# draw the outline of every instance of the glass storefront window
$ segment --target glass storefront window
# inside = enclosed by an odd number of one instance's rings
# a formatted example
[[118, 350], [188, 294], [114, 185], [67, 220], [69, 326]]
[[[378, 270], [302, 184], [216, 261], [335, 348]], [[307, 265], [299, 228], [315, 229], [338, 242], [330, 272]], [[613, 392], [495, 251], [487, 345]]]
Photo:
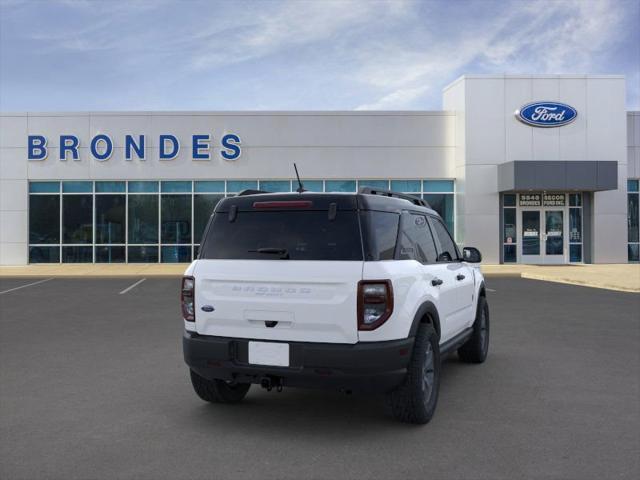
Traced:
[[162, 252], [161, 258], [161, 262], [166, 263], [185, 263], [191, 261], [191, 246], [163, 246], [161, 250]]
[[59, 263], [59, 256], [60, 250], [59, 246], [29, 246], [29, 263]]
[[93, 193], [93, 187], [92, 182], [88, 181], [64, 181], [62, 184], [62, 189], [63, 193]]
[[418, 180], [391, 180], [391, 190], [394, 191], [408, 193], [419, 193], [421, 190], [421, 182]]
[[581, 262], [582, 260], [582, 245], [580, 244], [571, 244], [570, 247], [570, 262]]
[[569, 213], [569, 241], [572, 243], [582, 243], [582, 223], [581, 208], [570, 208]]
[[95, 263], [121, 263], [125, 262], [125, 246], [96, 246], [95, 251]]
[[128, 246], [128, 263], [158, 263], [158, 246]]
[[221, 195], [208, 194], [210, 195], [194, 195], [194, 242], [198, 243], [200, 242], [209, 218], [213, 212], [217, 203], [225, 196]]
[[356, 180], [326, 180], [325, 183], [325, 192], [356, 192]]
[[503, 201], [504, 207], [515, 207], [516, 205], [516, 195], [514, 194], [504, 194], [504, 198]]
[[504, 211], [503, 238], [503, 243], [508, 244], [515, 244], [517, 240], [516, 208], [505, 208]]
[[95, 184], [95, 193], [126, 193], [126, 183], [123, 181], [96, 181]]
[[161, 243], [180, 244], [191, 243], [191, 196], [183, 195], [162, 195], [161, 216]]
[[[111, 263], [124, 262], [189, 262], [199, 249], [199, 243], [216, 204], [223, 198], [247, 189], [263, 189], [288, 192], [297, 188], [296, 180], [139, 180], [133, 181], [111, 180], [88, 181], [84, 180], [36, 181], [29, 183], [29, 262], [34, 263], [83, 262]], [[399, 191], [425, 197], [440, 214], [452, 230], [454, 221], [454, 185], [452, 180], [437, 180], [433, 181], [417, 179], [329, 180], [303, 180], [305, 190], [312, 192], [355, 192], [358, 185]], [[433, 189], [425, 193], [423, 187]]]
[[31, 182], [29, 185], [29, 193], [60, 193], [60, 182]]
[[[271, 192], [291, 192], [291, 182], [287, 180], [266, 180], [259, 182], [259, 189], [264, 191]], [[297, 187], [297, 181], [296, 183], [296, 189]]]
[[573, 207], [578, 207], [582, 206], [582, 195], [580, 194], [570, 194], [569, 197], [569, 205]]
[[454, 224], [454, 210], [453, 206], [454, 196], [451, 194], [424, 194], [423, 199], [427, 201], [431, 208], [439, 214], [445, 222], [450, 232], [453, 232]]
[[640, 181], [637, 179], [629, 179], [627, 183], [627, 191], [628, 209], [627, 213], [628, 237], [628, 261], [632, 262], [636, 262], [640, 261], [639, 255], [640, 245], [640, 232], [639, 228], [640, 212], [639, 214], [640, 200], [639, 186]]
[[225, 181], [194, 181], [194, 189], [196, 193], [225, 193]]
[[140, 195], [134, 194], [128, 196], [128, 242], [131, 244], [153, 244], [158, 243], [158, 196], [154, 195]]
[[[63, 243], [70, 244], [89, 244], [93, 242], [93, 200], [92, 195], [63, 195], [62, 208]], [[65, 255], [63, 250], [63, 261], [65, 261]]]
[[89, 246], [62, 246], [62, 263], [93, 263], [93, 248]]
[[126, 227], [125, 222], [126, 215], [125, 208], [125, 195], [116, 195], [106, 194], [104, 195], [96, 195], [95, 200], [95, 243], [102, 244], [125, 243], [125, 231]]
[[359, 180], [358, 182], [358, 186], [359, 188], [364, 187], [368, 187], [372, 188], [379, 189], [389, 190], [389, 181], [387, 180]]
[[634, 243], [639, 242], [639, 195], [636, 193], [628, 193], [628, 243]]
[[244, 190], [251, 189], [255, 190], [258, 188], [257, 181], [245, 180], [247, 181], [227, 181], [227, 193], [238, 193]]
[[190, 193], [192, 188], [192, 181], [161, 181], [161, 191], [164, 193]]
[[60, 243], [60, 195], [30, 195], [29, 202], [29, 244], [56, 244]]
[[423, 180], [423, 192], [446, 193], [454, 193], [454, 180]]
[[503, 248], [504, 262], [507, 263], [516, 263], [517, 261], [517, 247], [514, 243], [510, 245], [504, 245]]
[[158, 182], [154, 181], [129, 181], [128, 184], [128, 191], [131, 193], [158, 193]]
[[[323, 180], [309, 180], [301, 179], [303, 183], [305, 190], [312, 192], [323, 192]], [[294, 180], [292, 184], [294, 192], [298, 187], [297, 180]]]

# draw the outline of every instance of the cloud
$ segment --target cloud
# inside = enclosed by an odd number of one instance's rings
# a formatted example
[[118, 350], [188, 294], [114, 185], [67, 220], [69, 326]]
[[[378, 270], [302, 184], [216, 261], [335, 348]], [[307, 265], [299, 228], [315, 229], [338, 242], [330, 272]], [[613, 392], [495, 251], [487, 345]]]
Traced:
[[393, 91], [373, 103], [359, 105], [355, 110], [398, 110], [410, 108], [415, 104], [415, 100], [423, 96], [429, 87], [426, 84], [425, 86], [419, 87], [399, 89]]
[[[246, 1], [65, 1], [49, 2], [0, 0], [0, 74], [3, 102], [18, 111], [25, 102], [59, 101], [66, 109], [106, 108], [210, 108], [241, 109], [261, 105], [276, 109], [416, 109], [439, 108], [442, 87], [463, 73], [627, 73], [630, 102], [638, 103], [640, 87], [632, 81], [640, 77], [638, 18], [640, 14], [638, 0], [422, 1]], [[77, 105], [80, 90], [91, 103]], [[42, 78], [42, 71], [56, 71], [56, 76]]]
[[[372, 52], [362, 52], [361, 64], [357, 77], [359, 81], [381, 91], [379, 98], [356, 107], [357, 109], [402, 108], [419, 106], [412, 102], [420, 98], [429, 87], [442, 86], [444, 81], [450, 82], [461, 73], [478, 73], [478, 67], [483, 71], [506, 73], [592, 73], [597, 67], [593, 60], [596, 53], [605, 51], [618, 41], [621, 34], [620, 28], [625, 14], [625, 6], [617, 2], [605, 1], [566, 0], [562, 2], [554, 1], [501, 4], [487, 2], [484, 16], [493, 18], [462, 17], [455, 31], [449, 31], [433, 44], [428, 41], [416, 42], [420, 48], [408, 49], [403, 42], [387, 44], [385, 55], [376, 57]], [[434, 23], [426, 26], [425, 32], [437, 32], [438, 26]], [[440, 94], [439, 89], [433, 88], [433, 93]], [[367, 55], [373, 60], [368, 62]]]

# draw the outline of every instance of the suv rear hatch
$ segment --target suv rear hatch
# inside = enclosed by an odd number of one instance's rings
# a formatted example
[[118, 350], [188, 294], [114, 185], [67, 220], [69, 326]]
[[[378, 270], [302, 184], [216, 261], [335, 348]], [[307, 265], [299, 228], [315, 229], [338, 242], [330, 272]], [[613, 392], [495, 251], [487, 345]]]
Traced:
[[363, 253], [356, 198], [348, 195], [269, 195], [234, 196], [220, 203], [208, 226], [194, 274], [196, 280], [195, 294], [196, 330], [199, 334], [229, 337], [274, 340], [337, 343], [356, 343], [358, 339], [357, 322], [357, 284], [362, 279]]

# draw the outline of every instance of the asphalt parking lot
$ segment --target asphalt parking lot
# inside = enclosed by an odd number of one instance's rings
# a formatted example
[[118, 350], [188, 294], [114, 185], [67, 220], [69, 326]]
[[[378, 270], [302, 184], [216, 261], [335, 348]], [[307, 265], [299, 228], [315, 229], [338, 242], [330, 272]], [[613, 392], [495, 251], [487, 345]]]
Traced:
[[289, 390], [268, 392], [254, 386], [243, 405], [216, 406], [203, 403], [193, 393], [181, 355], [182, 326], [178, 302], [179, 278], [150, 278], [128, 290], [138, 279], [54, 279], [12, 290], [44, 279], [0, 278], [0, 479], [163, 479], [245, 478], [256, 479], [423, 478], [493, 479], [534, 478], [640, 478], [640, 295], [505, 277], [488, 278], [492, 325], [491, 352], [485, 365], [462, 365], [454, 355], [446, 359], [438, 409], [430, 425], [419, 427], [396, 423], [384, 413], [383, 398], [318, 391]]

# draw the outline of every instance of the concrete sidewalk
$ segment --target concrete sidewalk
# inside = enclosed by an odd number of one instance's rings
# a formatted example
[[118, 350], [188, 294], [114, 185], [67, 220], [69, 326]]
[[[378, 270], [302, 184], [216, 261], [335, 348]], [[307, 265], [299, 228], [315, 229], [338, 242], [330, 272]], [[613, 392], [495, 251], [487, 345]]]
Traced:
[[[578, 285], [628, 292], [640, 292], [640, 264], [598, 264], [596, 265], [572, 265], [550, 266], [522, 265], [482, 265], [482, 272], [489, 276], [518, 276], [523, 278]], [[12, 266], [0, 267], [0, 277], [128, 277], [154, 277], [181, 276], [189, 264], [48, 264], [44, 265]]]
[[523, 278], [592, 287], [627, 292], [640, 292], [640, 264], [585, 264], [583, 265], [565, 265], [549, 266], [527, 265], [483, 265], [481, 269], [485, 275], [519, 276]]

